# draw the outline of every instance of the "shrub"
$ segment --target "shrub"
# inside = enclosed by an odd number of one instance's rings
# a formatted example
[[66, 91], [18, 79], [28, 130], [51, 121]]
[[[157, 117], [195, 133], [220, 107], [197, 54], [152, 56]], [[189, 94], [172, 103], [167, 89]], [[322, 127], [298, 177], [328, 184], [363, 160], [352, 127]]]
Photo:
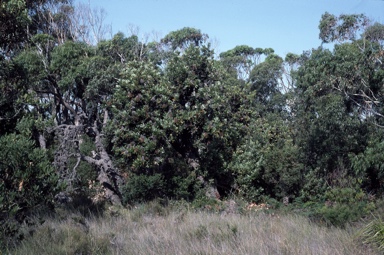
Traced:
[[156, 198], [156, 197], [160, 197], [165, 185], [164, 180], [161, 174], [147, 175], [142, 174], [140, 175], [132, 175], [129, 179], [126, 184], [123, 188], [122, 197], [123, 195], [123, 202], [126, 204], [136, 202], [134, 203], [139, 203], [152, 200]]
[[375, 208], [375, 204], [368, 200], [368, 196], [360, 189], [346, 188], [334, 188], [329, 190], [325, 194], [325, 201], [322, 206], [316, 208], [313, 215], [318, 219], [324, 222], [328, 225], [331, 225], [339, 227], [343, 227], [347, 224], [358, 220], [369, 213]]
[[290, 137], [290, 132], [287, 126], [280, 120], [271, 121], [267, 123], [261, 120], [257, 120], [253, 124], [250, 135], [244, 139], [244, 143], [240, 145], [234, 153], [233, 159], [228, 165], [228, 170], [236, 175], [236, 183], [238, 194], [251, 201], [261, 201], [263, 196], [271, 197], [280, 200], [285, 197], [292, 199], [298, 196], [302, 184], [302, 170], [303, 166], [298, 162], [298, 149]]
[[19, 228], [28, 215], [35, 211], [39, 207], [52, 206], [53, 198], [58, 188], [57, 184], [58, 178], [53, 168], [48, 159], [45, 151], [35, 148], [33, 141], [21, 135], [14, 134], [11, 134], [0, 137], [0, 232], [0, 239], [11, 241], [13, 237], [22, 237]]

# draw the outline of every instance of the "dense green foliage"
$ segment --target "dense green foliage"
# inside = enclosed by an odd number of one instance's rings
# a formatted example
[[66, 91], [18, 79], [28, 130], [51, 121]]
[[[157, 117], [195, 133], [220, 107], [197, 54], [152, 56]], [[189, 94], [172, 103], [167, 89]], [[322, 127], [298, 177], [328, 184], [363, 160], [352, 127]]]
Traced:
[[333, 49], [319, 48], [296, 55], [290, 53], [284, 58], [275, 54], [273, 50], [240, 45], [217, 56], [207, 41], [208, 36], [197, 29], [186, 27], [170, 33], [157, 42], [141, 43], [136, 35], [126, 36], [121, 32], [92, 46], [77, 36], [75, 10], [69, 1], [1, 1], [0, 8], [0, 221], [15, 222], [16, 226], [4, 225], [1, 234], [16, 233], [17, 227], [34, 208], [51, 204], [61, 188], [60, 201], [65, 203], [76, 197], [87, 197], [93, 201], [107, 200], [116, 205], [133, 204], [158, 198], [207, 201], [236, 195], [250, 202], [278, 201], [286, 204], [304, 205], [328, 223], [340, 226], [357, 219], [375, 207], [371, 197], [383, 195], [384, 170], [383, 161], [384, 114], [383, 110], [384, 90], [384, 26], [378, 22], [370, 26], [365, 15], [346, 15], [336, 16], [326, 13], [321, 17], [319, 28], [323, 44], [334, 43]]
[[58, 191], [58, 187], [57, 183], [58, 179], [45, 151], [38, 148], [34, 148], [34, 142], [23, 135], [11, 133], [0, 137], [0, 198], [0, 238], [5, 239], [10, 238], [14, 235], [19, 236], [18, 229], [20, 224], [34, 211], [39, 209], [39, 207], [46, 206], [51, 207], [54, 196]]
[[194, 46], [189, 46], [182, 55], [174, 54], [168, 61], [167, 67], [163, 72], [151, 63], [130, 62], [123, 71], [119, 85], [115, 92], [112, 102], [114, 116], [110, 126], [113, 131], [113, 150], [120, 159], [120, 167], [133, 174], [145, 174], [149, 176], [160, 174], [164, 177], [164, 189], [159, 193], [168, 197], [172, 197], [188, 199], [193, 198], [193, 186], [197, 180], [196, 176], [203, 176], [207, 179], [214, 179], [220, 187], [227, 188], [231, 183], [231, 177], [225, 170], [226, 163], [230, 160], [232, 151], [239, 143], [240, 139], [245, 133], [252, 114], [250, 107], [251, 98], [246, 93], [246, 87], [240, 87], [234, 86], [226, 81], [221, 65], [213, 59], [212, 52], [206, 47], [199, 48]]

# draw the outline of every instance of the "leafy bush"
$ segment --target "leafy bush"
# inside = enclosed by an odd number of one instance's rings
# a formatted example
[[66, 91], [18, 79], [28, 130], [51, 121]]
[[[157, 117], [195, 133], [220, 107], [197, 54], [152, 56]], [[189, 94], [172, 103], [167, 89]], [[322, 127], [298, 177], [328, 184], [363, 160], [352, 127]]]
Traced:
[[379, 136], [370, 140], [368, 145], [363, 152], [356, 155], [352, 154], [350, 155], [352, 163], [352, 167], [356, 175], [361, 177], [363, 180], [363, 186], [369, 190], [380, 193], [384, 192], [383, 186], [384, 178], [384, 144], [382, 141], [383, 138]]
[[228, 170], [236, 175], [236, 183], [239, 195], [240, 195], [251, 201], [259, 201], [264, 196], [275, 198], [280, 200], [284, 197], [293, 198], [297, 196], [302, 185], [302, 165], [297, 161], [298, 148], [294, 145], [287, 128], [283, 123], [278, 120], [274, 122], [266, 123], [262, 120], [258, 120], [253, 123], [253, 129], [251, 133], [237, 149], [234, 154], [233, 159], [228, 166]]
[[20, 225], [26, 218], [30, 214], [39, 207], [44, 206], [51, 206], [55, 194], [58, 188], [57, 182], [58, 180], [56, 173], [47, 158], [46, 152], [34, 147], [34, 142], [21, 135], [14, 134], [11, 134], [0, 137], [0, 226], [0, 236], [8, 239], [20, 235], [19, 230]]
[[198, 191], [201, 187], [197, 181], [193, 173], [187, 176], [183, 175], [181, 173], [169, 171], [163, 171], [165, 172], [149, 174], [151, 173], [133, 174], [129, 175], [128, 179], [122, 190], [123, 204], [135, 204], [150, 201], [159, 198], [165, 198], [190, 201], [194, 199]]
[[[145, 188], [140, 188], [136, 191], [128, 187], [126, 193], [129, 199], [150, 199], [143, 196], [145, 190], [151, 190], [153, 181], [167, 189], [172, 189], [176, 192], [165, 192], [183, 198], [190, 198], [190, 189], [198, 175], [215, 180], [224, 193], [229, 191], [233, 182], [233, 175], [225, 171], [225, 166], [230, 160], [232, 153], [245, 133], [253, 111], [250, 107], [251, 99], [248, 86], [238, 86], [226, 80], [226, 74], [221, 65], [215, 62], [213, 58], [213, 52], [207, 47], [200, 48], [191, 46], [181, 54], [173, 54], [163, 72], [157, 67], [151, 63], [143, 62], [129, 62], [122, 72], [120, 81], [112, 98], [112, 111], [114, 117], [109, 126], [109, 135], [113, 145], [112, 150], [121, 169], [129, 175], [134, 174], [140, 176], [129, 182], [134, 185], [140, 177]], [[160, 189], [156, 188], [155, 194], [159, 193]]]
[[322, 206], [315, 208], [313, 216], [319, 220], [324, 222], [328, 225], [343, 227], [347, 224], [358, 220], [376, 208], [373, 202], [369, 201], [367, 196], [362, 190], [350, 188], [333, 188], [325, 193], [326, 202]]
[[307, 202], [311, 201], [314, 202], [319, 201], [323, 201], [324, 199], [324, 194], [327, 188], [325, 179], [318, 177], [322, 174], [318, 172], [322, 171], [318, 168], [312, 170], [308, 171], [309, 172], [304, 175], [304, 181], [303, 186], [300, 191], [300, 195], [299, 200], [301, 202]]
[[122, 197], [123, 195], [123, 202], [126, 204], [134, 202], [138, 203], [152, 200], [156, 198], [156, 197], [160, 197], [162, 192], [165, 185], [164, 180], [161, 174], [149, 175], [145, 175], [132, 175], [129, 179], [126, 184], [123, 188]]
[[331, 225], [339, 227], [344, 227], [348, 223], [359, 220], [360, 218], [368, 213], [369, 207], [366, 203], [358, 203], [353, 205], [349, 204], [338, 204], [331, 207], [324, 206], [317, 212], [317, 216], [323, 220], [324, 220], [327, 225]]

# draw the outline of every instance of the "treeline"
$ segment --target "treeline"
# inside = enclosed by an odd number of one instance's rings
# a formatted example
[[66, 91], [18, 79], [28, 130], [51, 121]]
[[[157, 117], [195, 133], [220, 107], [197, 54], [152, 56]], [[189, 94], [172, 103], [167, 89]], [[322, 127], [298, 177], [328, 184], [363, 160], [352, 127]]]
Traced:
[[314, 205], [334, 223], [338, 223], [338, 211], [351, 212], [356, 216], [373, 208], [373, 198], [382, 196], [384, 176], [384, 113], [383, 109], [384, 73], [384, 25], [370, 22], [364, 15], [333, 15], [326, 12], [321, 18], [319, 27], [322, 44], [334, 43], [332, 51], [321, 46], [298, 55], [288, 53], [284, 58], [275, 54], [273, 50], [242, 45], [217, 55], [208, 42], [208, 36], [196, 28], [184, 28], [170, 33], [159, 41], [141, 42], [136, 35], [115, 34], [111, 39], [103, 39], [107, 28], [102, 23], [104, 13], [80, 4], [76, 9], [68, 0], [43, 0], [35, 1], [7, 0], [0, 3], [0, 215], [2, 235], [17, 234], [19, 224], [32, 212], [43, 207], [53, 208], [55, 204], [69, 202], [78, 196], [103, 199], [120, 206], [162, 198], [192, 201], [208, 197], [223, 198], [237, 196], [251, 202], [283, 202], [287, 204]]

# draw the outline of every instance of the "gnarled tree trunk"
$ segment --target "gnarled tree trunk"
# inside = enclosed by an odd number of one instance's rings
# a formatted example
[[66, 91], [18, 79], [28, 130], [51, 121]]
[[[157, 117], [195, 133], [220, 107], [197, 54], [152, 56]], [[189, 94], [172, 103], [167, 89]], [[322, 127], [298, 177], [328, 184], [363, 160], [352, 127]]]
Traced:
[[105, 190], [107, 199], [111, 201], [115, 205], [121, 205], [121, 198], [120, 187], [123, 183], [123, 180], [117, 169], [115, 168], [111, 159], [106, 151], [105, 147], [102, 142], [102, 134], [98, 131], [97, 126], [95, 121], [93, 128], [92, 129], [95, 134], [95, 144], [97, 152], [98, 160], [88, 156], [82, 156], [82, 158], [89, 163], [95, 165], [98, 169], [98, 180]]
[[[92, 157], [80, 154], [79, 144], [83, 135], [85, 135], [85, 126], [81, 124], [73, 125], [58, 125], [54, 130], [59, 141], [59, 145], [55, 153], [55, 159], [54, 164], [58, 170], [61, 179], [66, 182], [69, 191], [73, 190], [73, 186], [77, 176], [76, 170], [81, 160], [83, 160], [95, 166], [98, 171], [98, 175], [97, 179], [105, 190], [106, 197], [113, 205], [121, 205], [121, 197], [120, 188], [123, 183], [123, 181], [116, 167], [115, 167], [102, 142], [102, 134], [98, 131], [96, 120], [93, 126], [89, 128], [95, 136], [94, 141], [96, 149], [96, 157]], [[70, 158], [78, 158], [74, 167], [68, 167], [68, 162]]]

